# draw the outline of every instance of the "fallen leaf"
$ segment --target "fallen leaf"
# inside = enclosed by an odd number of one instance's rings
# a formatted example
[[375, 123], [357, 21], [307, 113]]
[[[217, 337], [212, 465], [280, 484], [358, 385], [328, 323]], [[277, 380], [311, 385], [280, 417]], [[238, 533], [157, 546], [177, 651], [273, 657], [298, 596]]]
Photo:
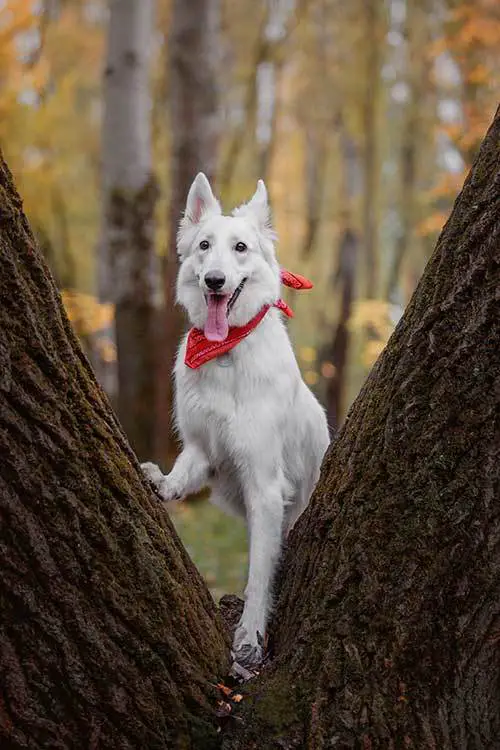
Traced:
[[231, 696], [233, 690], [222, 683], [217, 683], [216, 687], [227, 696]]

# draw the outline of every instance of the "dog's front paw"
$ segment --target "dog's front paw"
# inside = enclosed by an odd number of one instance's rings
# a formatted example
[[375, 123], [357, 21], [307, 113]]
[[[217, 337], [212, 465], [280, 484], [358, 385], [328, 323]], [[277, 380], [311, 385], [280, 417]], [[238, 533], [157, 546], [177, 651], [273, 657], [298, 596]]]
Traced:
[[239, 664], [248, 668], [258, 666], [263, 660], [263, 639], [260, 633], [254, 632], [251, 637], [244, 625], [239, 625], [236, 630], [233, 641], [233, 652], [235, 660]]
[[171, 475], [165, 475], [156, 464], [149, 462], [141, 464], [141, 468], [147, 480], [153, 487], [159, 496], [166, 502], [175, 501], [182, 499], [182, 490], [172, 479]]
[[182, 500], [183, 496], [182, 488], [174, 481], [172, 479], [170, 475], [165, 475], [156, 488], [158, 493], [163, 500], [167, 502], [170, 502]]
[[151, 462], [146, 462], [141, 464], [141, 468], [144, 475], [148, 482], [156, 488], [158, 488], [164, 477], [164, 475], [160, 468], [155, 464]]

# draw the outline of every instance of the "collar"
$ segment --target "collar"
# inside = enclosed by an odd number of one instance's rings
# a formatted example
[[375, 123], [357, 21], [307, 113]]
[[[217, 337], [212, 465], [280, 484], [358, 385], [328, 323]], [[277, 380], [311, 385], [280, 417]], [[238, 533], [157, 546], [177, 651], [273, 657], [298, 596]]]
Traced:
[[[196, 369], [207, 362], [230, 351], [256, 328], [270, 309], [271, 305], [264, 305], [258, 313], [245, 326], [231, 326], [227, 337], [224, 341], [218, 342], [208, 341], [202, 330], [192, 327], [188, 334], [184, 363], [191, 369]], [[312, 288], [312, 283], [303, 276], [281, 269], [281, 280], [284, 285], [297, 290]], [[272, 306], [279, 309], [289, 317], [293, 317], [293, 311], [284, 300], [278, 299]]]

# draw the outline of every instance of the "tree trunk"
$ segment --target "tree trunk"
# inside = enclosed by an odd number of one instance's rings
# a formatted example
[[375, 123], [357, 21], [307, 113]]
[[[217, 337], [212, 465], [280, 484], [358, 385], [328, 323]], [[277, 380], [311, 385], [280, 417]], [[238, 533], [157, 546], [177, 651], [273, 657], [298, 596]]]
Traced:
[[257, 151], [257, 179], [268, 180], [273, 148], [275, 143], [277, 114], [276, 110], [278, 85], [283, 62], [282, 48], [289, 33], [290, 20], [297, 11], [296, 6], [296, 0], [265, 0], [267, 20], [264, 30], [263, 50], [265, 51], [255, 70], [256, 82], [256, 95], [255, 136]]
[[251, 687], [252, 698], [245, 700], [243, 714], [223, 747], [232, 749], [337, 748], [491, 749], [500, 747], [499, 657], [500, 533], [498, 502], [500, 486], [500, 443], [498, 432], [500, 369], [500, 151], [500, 109], [411, 303], [350, 412], [344, 426], [325, 458], [320, 481], [311, 503], [292, 533], [283, 567], [284, 573], [274, 623], [274, 662]]
[[0, 741], [1, 750], [28, 748], [160, 749], [213, 747], [213, 681], [226, 670], [227, 647], [224, 632], [207, 588], [182, 547], [166, 512], [155, 502], [142, 477], [139, 466], [81, 350], [63, 310], [57, 289], [31, 235], [6, 164], [0, 159], [0, 352], [2, 364], [0, 379]]
[[103, 224], [99, 263], [99, 288], [101, 300], [115, 302], [118, 391], [117, 402], [119, 417], [136, 452], [142, 460], [153, 455], [155, 400], [154, 340], [155, 336], [155, 285], [154, 214], [157, 192], [151, 166], [149, 61], [153, 28], [154, 0], [111, 0], [107, 58], [104, 80], [104, 107], [102, 152], [103, 174]]
[[364, 148], [364, 186], [363, 209], [363, 239], [365, 259], [365, 290], [367, 298], [375, 298], [377, 291], [378, 274], [377, 209], [378, 154], [377, 114], [380, 85], [380, 12], [378, 0], [364, 0], [367, 45], [366, 52], [366, 77], [363, 106]]
[[416, 178], [417, 138], [419, 100], [416, 96], [415, 87], [411, 87], [408, 108], [400, 153], [399, 167], [400, 171], [399, 182], [399, 223], [394, 255], [389, 271], [386, 296], [388, 300], [395, 303], [399, 301], [398, 289], [400, 281], [400, 276], [404, 259], [408, 252], [413, 238], [416, 197]]
[[418, 159], [422, 159], [422, 141], [425, 130], [425, 113], [430, 62], [424, 51], [430, 47], [429, 15], [433, 10], [425, 3], [408, 3], [403, 30], [404, 42], [403, 82], [407, 85], [407, 99], [403, 105], [403, 120], [399, 155], [398, 198], [397, 204], [399, 216], [399, 223], [394, 252], [389, 269], [385, 296], [390, 302], [398, 303], [402, 300], [401, 288], [401, 275], [405, 259], [414, 252], [416, 243], [415, 227], [418, 222], [418, 199], [419, 178]]
[[259, 4], [257, 18], [254, 22], [258, 27], [255, 44], [248, 68], [249, 72], [244, 83], [243, 108], [243, 114], [238, 116], [238, 121], [232, 130], [228, 141], [228, 145], [223, 155], [219, 173], [219, 191], [221, 196], [229, 195], [235, 178], [238, 163], [242, 152], [248, 141], [248, 136], [257, 120], [258, 92], [257, 72], [266, 59], [268, 51], [265, 33], [268, 17], [265, 4]]
[[349, 320], [351, 316], [355, 292], [356, 276], [360, 242], [354, 219], [356, 198], [359, 194], [359, 177], [360, 169], [359, 158], [356, 146], [348, 131], [341, 113], [338, 123], [342, 171], [342, 177], [340, 219], [342, 226], [339, 244], [337, 266], [333, 285], [332, 294], [340, 294], [340, 306], [337, 321], [329, 347], [328, 358], [335, 370], [328, 382], [326, 396], [326, 407], [329, 429], [332, 437], [336, 434], [345, 415], [345, 406], [347, 386], [347, 372], [350, 342]]
[[338, 47], [337, 40], [332, 33], [327, 4], [323, 2], [312, 4], [309, 21], [312, 49], [305, 52], [310, 68], [308, 72], [309, 85], [304, 89], [301, 99], [308, 104], [301, 113], [304, 131], [304, 179], [306, 212], [304, 237], [302, 241], [301, 254], [303, 259], [310, 258], [320, 235], [324, 211], [323, 205], [328, 181], [328, 167], [331, 144], [331, 137], [335, 121], [334, 113], [338, 106], [338, 95], [333, 94], [328, 97], [324, 96], [325, 81], [330, 81], [331, 70], [338, 66], [338, 58], [332, 58], [328, 53], [329, 47]]
[[340, 290], [340, 304], [338, 320], [333, 332], [333, 336], [328, 352], [330, 361], [334, 368], [333, 374], [328, 382], [326, 398], [326, 410], [331, 438], [335, 435], [341, 425], [345, 412], [346, 381], [350, 338], [348, 323], [351, 316], [354, 296], [356, 267], [359, 245], [359, 239], [357, 233], [347, 224], [343, 229], [339, 244], [339, 252], [336, 280], [333, 291]]
[[203, 170], [213, 185], [215, 177], [219, 127], [216, 67], [218, 51], [219, 0], [174, 0], [171, 34], [169, 38], [170, 50], [170, 87], [172, 143], [171, 150], [170, 201], [168, 219], [168, 245], [163, 272], [165, 303], [159, 379], [156, 455], [161, 462], [175, 453], [175, 441], [171, 425], [173, 394], [172, 370], [183, 326], [184, 319], [180, 309], [175, 306], [175, 288], [178, 266], [176, 251], [176, 237], [179, 220], [184, 209], [188, 189], [197, 172]]

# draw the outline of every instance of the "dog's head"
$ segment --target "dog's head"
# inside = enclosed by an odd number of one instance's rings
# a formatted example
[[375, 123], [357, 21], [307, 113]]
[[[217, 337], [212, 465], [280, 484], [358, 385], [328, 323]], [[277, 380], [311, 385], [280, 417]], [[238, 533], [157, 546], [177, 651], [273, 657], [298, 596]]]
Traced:
[[249, 202], [234, 210], [230, 216], [223, 215], [218, 201], [214, 196], [208, 181], [203, 173], [199, 173], [194, 180], [188, 195], [185, 213], [180, 223], [177, 246], [181, 264], [177, 282], [177, 301], [186, 308], [192, 324], [204, 330], [207, 340], [222, 341], [227, 337], [229, 326], [242, 326], [252, 319], [265, 304], [273, 304], [279, 297], [280, 271], [274, 249], [275, 234], [272, 229], [266, 188], [263, 181], [259, 180], [256, 192]]

